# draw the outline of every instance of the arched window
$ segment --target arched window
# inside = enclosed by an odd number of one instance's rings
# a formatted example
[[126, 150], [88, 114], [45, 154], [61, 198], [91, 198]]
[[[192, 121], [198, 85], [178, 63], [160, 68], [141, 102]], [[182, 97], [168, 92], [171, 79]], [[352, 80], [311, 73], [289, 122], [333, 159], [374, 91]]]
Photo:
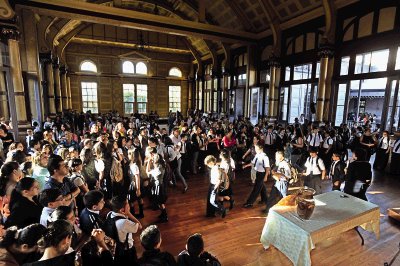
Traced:
[[80, 70], [83, 71], [93, 72], [97, 72], [97, 68], [95, 64], [91, 61], [86, 60], [81, 63]]
[[146, 75], [147, 73], [147, 68], [146, 64], [142, 62], [138, 62], [136, 65], [136, 74], [141, 74]]
[[124, 61], [122, 67], [123, 74], [124, 73], [134, 74], [135, 73], [134, 68], [134, 64], [130, 61]]
[[169, 72], [169, 76], [180, 77], [182, 77], [182, 73], [181, 70], [175, 67], [174, 67], [172, 68], [171, 68]]

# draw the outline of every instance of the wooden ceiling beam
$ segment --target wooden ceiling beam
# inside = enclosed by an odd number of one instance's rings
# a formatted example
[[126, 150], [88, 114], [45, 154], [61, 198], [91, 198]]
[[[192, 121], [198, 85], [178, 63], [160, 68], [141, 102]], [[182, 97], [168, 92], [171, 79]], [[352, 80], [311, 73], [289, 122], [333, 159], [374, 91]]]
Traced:
[[29, 1], [17, 0], [17, 4], [28, 7], [38, 13], [45, 15], [51, 14], [57, 17], [80, 20], [86, 22], [97, 23], [122, 27], [142, 29], [152, 31], [165, 32], [170, 34], [186, 36], [194, 36], [209, 40], [222, 41], [233, 43], [237, 42], [244, 43], [253, 43], [257, 42], [257, 34], [234, 30], [212, 25], [190, 21], [183, 21], [179, 19], [145, 13], [141, 12], [94, 4], [83, 2], [75, 2], [72, 7], [69, 0], [33, 0]]
[[250, 31], [255, 32], [256, 30], [254, 26], [250, 20], [248, 18], [244, 12], [238, 5], [235, 1], [229, 0], [224, 0], [227, 5], [232, 9], [236, 16], [239, 20], [243, 26], [243, 27], [246, 31]]

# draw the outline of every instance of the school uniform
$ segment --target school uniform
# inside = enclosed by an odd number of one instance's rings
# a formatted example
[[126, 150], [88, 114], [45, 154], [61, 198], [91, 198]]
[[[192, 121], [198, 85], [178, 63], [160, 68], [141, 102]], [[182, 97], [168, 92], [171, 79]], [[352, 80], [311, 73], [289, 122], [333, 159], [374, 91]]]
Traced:
[[80, 228], [84, 234], [85, 233], [87, 236], [91, 236], [92, 230], [102, 228], [102, 221], [100, 218], [99, 211], [94, 211], [87, 208], [84, 208], [79, 216]]
[[[343, 181], [344, 183], [345, 176], [345, 172], [344, 170], [346, 166], [342, 161], [338, 160], [337, 161], [333, 161], [330, 167], [329, 174], [329, 176], [332, 181], [332, 190], [340, 190], [341, 184]], [[335, 182], [339, 182], [339, 184], [335, 186]]]
[[318, 133], [313, 133], [308, 135], [307, 139], [306, 139], [309, 145], [309, 147], [314, 147], [319, 148], [323, 140], [322, 136]]
[[261, 196], [261, 201], [267, 204], [267, 190], [266, 186], [264, 182], [264, 178], [266, 173], [266, 168], [270, 167], [269, 159], [265, 153], [258, 153], [252, 161], [252, 166], [256, 171], [256, 178], [254, 186], [250, 195], [246, 202], [246, 205], [252, 205], [255, 201], [260, 193]]
[[[330, 137], [326, 137], [323, 142], [321, 150], [319, 153], [319, 154], [323, 160], [324, 164], [328, 167], [329, 167], [331, 160], [333, 152], [333, 149], [334, 139]], [[328, 153], [326, 153], [331, 145], [333, 145], [332, 146]], [[327, 168], [328, 172], [330, 168]]]
[[390, 173], [394, 175], [400, 175], [400, 138], [396, 139], [391, 146], [392, 146], [392, 151], [390, 167]]
[[181, 161], [181, 173], [185, 174], [189, 171], [190, 159], [188, 154], [188, 150], [189, 146], [187, 142], [185, 142], [181, 141], [181, 147], [180, 151]]
[[208, 192], [207, 197], [207, 201], [206, 216], [209, 217], [214, 217], [215, 215], [215, 211], [220, 208], [222, 212], [223, 210], [223, 206], [222, 206], [218, 203], [216, 199], [217, 197], [216, 185], [220, 182], [220, 170], [218, 165], [215, 165], [211, 168], [210, 173], [210, 183]]
[[322, 159], [318, 157], [313, 158], [309, 157], [306, 161], [305, 165], [306, 169], [306, 175], [304, 181], [304, 186], [306, 186], [312, 188], [316, 191], [316, 194], [320, 194], [322, 190], [321, 183], [322, 177], [322, 173], [325, 169], [325, 166]]
[[386, 167], [389, 159], [389, 151], [391, 143], [391, 142], [389, 137], [383, 138], [385, 137], [381, 137], [378, 142], [375, 159], [373, 166], [374, 169], [383, 171]]
[[273, 162], [274, 160], [275, 148], [275, 144], [276, 138], [274, 133], [272, 132], [267, 132], [264, 139], [264, 146], [265, 152], [268, 157], [269, 161]]
[[276, 170], [276, 172], [281, 174], [285, 176], [286, 177], [282, 177], [278, 180], [275, 180], [274, 186], [272, 187], [267, 203], [267, 207], [266, 211], [268, 212], [270, 208], [276, 204], [280, 200], [287, 195], [288, 189], [288, 181], [291, 177], [291, 170], [289, 165], [287, 161], [283, 160], [281, 162], [277, 163]]

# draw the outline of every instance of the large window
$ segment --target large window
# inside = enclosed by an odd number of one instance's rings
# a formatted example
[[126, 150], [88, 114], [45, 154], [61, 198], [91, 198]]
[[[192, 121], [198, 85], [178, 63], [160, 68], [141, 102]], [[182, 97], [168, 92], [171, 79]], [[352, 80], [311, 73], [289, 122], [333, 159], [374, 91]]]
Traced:
[[389, 55], [389, 49], [384, 49], [386, 50], [382, 50], [370, 52], [356, 55], [356, 59], [355, 74], [374, 72], [385, 71], [387, 70], [388, 59]]
[[135, 103], [137, 103], [137, 112], [140, 113], [146, 113], [147, 111], [147, 85], [145, 84], [123, 84], [123, 90], [124, 110], [125, 114], [131, 114], [135, 112]]
[[97, 68], [95, 64], [91, 61], [85, 60], [87, 61], [83, 61], [80, 66], [80, 70], [82, 71], [93, 72], [97, 72]]
[[171, 112], [181, 111], [181, 86], [169, 86], [169, 110], [173, 111]]
[[298, 84], [296, 85], [292, 85], [291, 88], [291, 95], [289, 107], [289, 123], [293, 123], [295, 119], [295, 118], [299, 118], [302, 114], [306, 116], [307, 118], [310, 114], [310, 105], [312, 98], [311, 96], [312, 88], [311, 84]]
[[139, 62], [135, 65], [133, 62], [129, 61], [124, 61], [122, 64], [122, 72], [125, 74], [134, 74], [147, 75], [147, 67], [145, 63], [141, 62]]
[[98, 108], [97, 87], [97, 83], [95, 82], [83, 82], [81, 83], [82, 95], [82, 100], [83, 112], [91, 111], [93, 113], [98, 113]]
[[175, 67], [174, 67], [170, 69], [169, 72], [169, 76], [178, 77], [182, 77], [182, 73], [181, 70]]
[[345, 84], [339, 84], [337, 100], [336, 109], [336, 113], [335, 126], [339, 126], [343, 122], [345, 106], [346, 94], [346, 89], [347, 85]]
[[138, 113], [146, 113], [147, 111], [147, 85], [145, 84], [138, 84], [137, 87], [137, 97], [138, 109]]
[[294, 73], [293, 80], [311, 79], [312, 69], [312, 64], [303, 64], [305, 65], [300, 65], [294, 66]]
[[134, 84], [123, 84], [123, 95], [124, 107], [124, 111], [127, 115], [128, 114], [134, 113], [135, 91], [135, 87]]

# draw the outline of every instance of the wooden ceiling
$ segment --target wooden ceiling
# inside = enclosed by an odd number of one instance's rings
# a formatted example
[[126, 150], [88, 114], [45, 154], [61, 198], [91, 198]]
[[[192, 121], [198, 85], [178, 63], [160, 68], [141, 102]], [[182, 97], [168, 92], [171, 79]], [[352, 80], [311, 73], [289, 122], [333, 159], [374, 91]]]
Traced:
[[[275, 32], [282, 30], [320, 16], [324, 15], [323, 1], [328, 2], [339, 8], [357, 1], [358, 0], [70, 0], [69, 3], [75, 1], [77, 5], [83, 2], [121, 9], [130, 10], [148, 16], [148, 21], [161, 21], [161, 17], [166, 17], [177, 21], [181, 20], [183, 25], [188, 25], [186, 32], [176, 31], [166, 28], [164, 33], [181, 35], [187, 45], [187, 51], [197, 50], [197, 55], [203, 58], [216, 53], [222, 53], [224, 49], [223, 42], [232, 37], [234, 39], [241, 35], [250, 42], [271, 35]], [[74, 39], [78, 33], [94, 22], [72, 17], [65, 17], [46, 15], [49, 13], [41, 13], [53, 19], [51, 24], [47, 26], [47, 32], [53, 45], [65, 44]], [[190, 34], [191, 29], [195, 29], [197, 25], [210, 25], [198, 34]], [[46, 5], [47, 0], [40, 0], [24, 1], [17, 1], [21, 6], [28, 2], [34, 2]], [[147, 28], [149, 24], [144, 21], [142, 25], [144, 30], [160, 31], [160, 27], [151, 29]], [[205, 13], [203, 20], [201, 6], [205, 6]], [[214, 32], [211, 38], [208, 32]], [[233, 41], [229, 45], [238, 44]], [[51, 27], [56, 33], [50, 32]], [[232, 32], [240, 33], [235, 36]], [[159, 19], [154, 18], [155, 14]]]

